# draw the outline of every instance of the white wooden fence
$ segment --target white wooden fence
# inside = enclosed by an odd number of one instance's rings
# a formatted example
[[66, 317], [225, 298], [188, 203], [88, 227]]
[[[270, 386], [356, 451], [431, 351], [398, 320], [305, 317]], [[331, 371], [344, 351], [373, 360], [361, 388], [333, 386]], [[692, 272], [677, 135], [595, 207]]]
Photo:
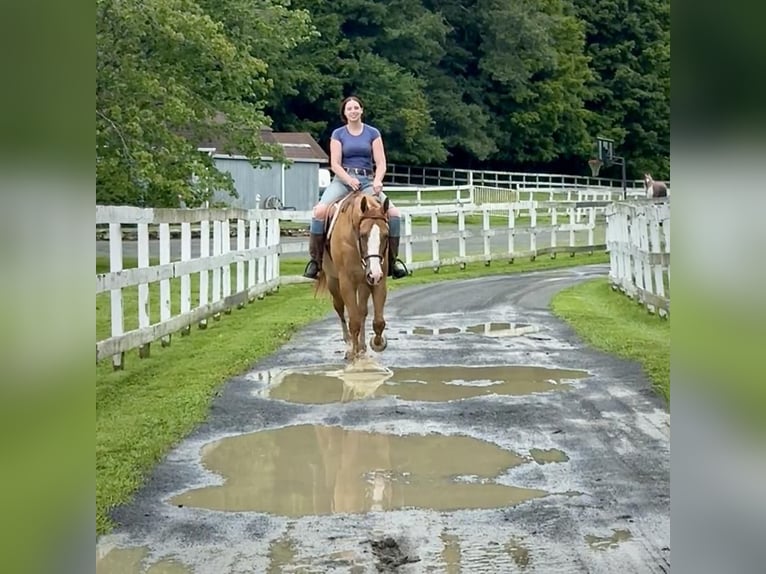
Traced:
[[[279, 214], [274, 211], [261, 211], [198, 209], [145, 209], [130, 207], [96, 206], [96, 224], [108, 224], [109, 272], [96, 275], [96, 294], [110, 292], [111, 336], [96, 343], [96, 360], [111, 357], [116, 368], [121, 366], [124, 352], [138, 347], [141, 357], [148, 356], [150, 342], [161, 340], [165, 346], [170, 343], [170, 335], [175, 332], [188, 333], [190, 325], [197, 323], [204, 328], [209, 317], [219, 317], [221, 313], [276, 288], [279, 284]], [[134, 230], [138, 268], [123, 269], [123, 236], [126, 229]], [[137, 327], [126, 332], [124, 298], [131, 289], [137, 290]], [[174, 235], [180, 234], [180, 259], [171, 262], [171, 226]], [[159, 238], [158, 251], [159, 265], [150, 265], [150, 236]], [[172, 313], [171, 279], [180, 279], [180, 292], [177, 296], [178, 312]], [[192, 302], [191, 280], [193, 276], [198, 280], [198, 298]], [[192, 224], [198, 240], [198, 253], [192, 257]], [[151, 321], [151, 310], [155, 304], [159, 309], [159, 321]], [[159, 294], [150, 298], [150, 285], [159, 283]], [[231, 221], [235, 222], [235, 246], [232, 250]], [[234, 269], [236, 287], [232, 293], [232, 264]]]
[[[611, 188], [622, 193], [622, 183], [620, 179], [601, 177], [578, 176], [566, 174], [553, 174], [460, 169], [389, 164], [386, 177], [387, 182], [398, 185], [426, 187], [433, 186], [482, 186], [498, 188], [529, 190], [567, 189], [574, 188]], [[644, 185], [643, 180], [628, 180], [626, 184], [629, 195], [643, 193]]]
[[661, 316], [668, 316], [670, 309], [670, 204], [666, 202], [618, 202], [610, 205], [607, 209], [607, 248], [610, 253], [610, 280], [614, 288], [622, 291], [642, 304], [651, 312], [656, 312]]
[[[111, 358], [116, 369], [122, 367], [125, 351], [138, 348], [140, 357], [148, 356], [152, 341], [168, 345], [174, 333], [188, 334], [192, 325], [207, 326], [207, 320], [242, 306], [288, 282], [309, 281], [301, 277], [280, 277], [279, 257], [308, 253], [308, 238], [281, 238], [280, 221], [310, 222], [311, 212], [265, 210], [207, 209], [145, 209], [129, 207], [96, 206], [96, 228], [108, 226], [101, 245], [108, 241], [109, 271], [95, 275], [97, 302], [110, 308], [109, 334], [96, 341], [96, 359]], [[477, 262], [513, 261], [518, 258], [561, 253], [590, 252], [607, 249], [598, 233], [604, 232], [604, 221], [598, 221], [596, 210], [605, 208], [608, 202], [518, 201], [503, 203], [426, 205], [402, 207], [403, 225], [401, 255], [410, 270], [431, 269], [437, 271], [441, 266]], [[129, 247], [137, 252], [137, 268], [124, 268], [124, 251]], [[584, 222], [577, 222], [577, 212], [586, 212]]]

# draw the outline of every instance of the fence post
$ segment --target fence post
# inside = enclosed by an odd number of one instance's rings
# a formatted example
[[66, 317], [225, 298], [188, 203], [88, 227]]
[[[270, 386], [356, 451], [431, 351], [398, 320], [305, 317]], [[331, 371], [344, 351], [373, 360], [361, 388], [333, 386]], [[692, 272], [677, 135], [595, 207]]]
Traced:
[[[210, 256], [210, 212], [206, 211], [205, 219], [200, 222], [200, 258], [206, 258]], [[209, 270], [203, 268], [200, 272], [199, 281], [200, 281], [199, 294], [199, 307], [206, 305], [209, 301]], [[207, 328], [207, 318], [204, 318], [199, 321], [198, 325], [201, 330]]]
[[[168, 223], [159, 223], [159, 265], [170, 264], [170, 231]], [[165, 322], [171, 318], [171, 296], [170, 283], [169, 279], [162, 279], [160, 282], [160, 318], [161, 322]], [[168, 347], [171, 343], [171, 335], [169, 334], [161, 338], [161, 347]]]
[[483, 205], [482, 210], [482, 228], [484, 239], [484, 249], [485, 265], [489, 265], [491, 261], [491, 242], [490, 231], [491, 227], [490, 222], [490, 213], [487, 207]]
[[[122, 232], [120, 223], [109, 223], [110, 272], [117, 272], [122, 271], [123, 267]], [[122, 335], [124, 331], [123, 304], [122, 289], [112, 289], [110, 293], [111, 329], [111, 333], [112, 337]], [[114, 355], [112, 358], [113, 369], [121, 371], [124, 367], [124, 352]]]
[[412, 247], [413, 243], [412, 238], [412, 215], [408, 212], [404, 212], [404, 224], [405, 246], [405, 264], [409, 266], [412, 263], [413, 259]]
[[[150, 312], [149, 285], [146, 283], [141, 283], [138, 287], [138, 318], [139, 328], [147, 328], [150, 324]], [[149, 267], [149, 251], [148, 224], [144, 223], [137, 224], [138, 238], [138, 268], [144, 268]], [[145, 358], [149, 357], [150, 351], [150, 343], [139, 346], [139, 358]]]
[[[215, 303], [221, 299], [221, 266], [217, 265], [212, 272], [212, 294], [211, 301]], [[213, 221], [213, 256], [220, 256], [222, 252], [221, 227], [221, 223], [220, 219], [216, 218]], [[213, 314], [213, 320], [220, 320], [221, 315], [220, 312]]]
[[462, 205], [458, 207], [458, 228], [459, 236], [458, 240], [459, 254], [460, 259], [461, 257], [461, 268], [465, 268], [465, 263], [462, 259], [466, 257], [466, 241], [465, 218], [465, 212]]
[[515, 224], [516, 208], [515, 203], [511, 203], [508, 207], [508, 211], [507, 215], [508, 219], [508, 251], [510, 258], [510, 262], [514, 262], [515, 244]]
[[437, 237], [438, 231], [438, 215], [435, 210], [431, 215], [431, 223], [432, 245], [432, 259], [435, 263], [437, 271], [440, 264], [439, 241]]
[[[191, 282], [189, 274], [183, 274], [180, 280], [181, 289], [180, 310], [182, 314], [190, 312], [191, 308]], [[191, 222], [181, 222], [181, 260], [182, 262], [191, 260]], [[190, 334], [190, 325], [188, 325], [181, 330], [181, 336]]]

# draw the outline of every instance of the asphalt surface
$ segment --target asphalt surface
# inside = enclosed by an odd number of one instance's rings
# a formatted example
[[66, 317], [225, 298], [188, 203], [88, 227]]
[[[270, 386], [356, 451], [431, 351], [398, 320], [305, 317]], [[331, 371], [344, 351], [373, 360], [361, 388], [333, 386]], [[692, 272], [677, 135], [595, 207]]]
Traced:
[[[301, 331], [279, 351], [255, 365], [253, 370], [228, 382], [214, 402], [208, 421], [172, 450], [156, 468], [133, 502], [115, 511], [116, 531], [97, 542], [97, 572], [192, 572], [197, 573], [274, 572], [403, 573], [442, 572], [491, 573], [498, 572], [669, 572], [670, 566], [669, 414], [638, 365], [590, 349], [548, 310], [550, 298], [563, 287], [608, 272], [603, 265], [582, 268], [441, 283], [400, 290], [390, 295], [386, 310], [389, 348], [373, 358], [382, 366], [397, 371], [474, 367], [519, 366], [586, 371], [582, 376], [561, 381], [561, 389], [513, 394], [487, 393], [444, 401], [404, 399], [395, 392], [347, 398], [347, 402], [302, 401], [270, 396], [284, 369], [306, 373], [340, 364], [344, 347], [335, 313]], [[295, 430], [300, 427], [391, 436], [390, 444], [409, 437], [473, 439], [478, 448], [443, 447], [439, 455], [466, 469], [448, 479], [499, 489], [513, 487], [523, 494], [518, 501], [487, 507], [460, 508], [460, 499], [445, 500], [446, 486], [419, 493], [423, 502], [430, 493], [435, 501], [384, 510], [342, 512], [337, 498], [334, 512], [314, 500], [321, 512], [261, 512], [257, 510], [214, 510], [177, 503], [196, 490], [220, 488], [225, 479], [200, 462], [213, 441], [261, 431]], [[269, 497], [294, 497], [314, 466], [302, 460], [315, 456], [310, 449], [286, 462]], [[489, 476], [481, 458], [512, 454], [517, 461]], [[466, 327], [492, 323], [525, 326], [504, 336]], [[375, 483], [382, 493], [396, 486], [390, 473]], [[259, 452], [239, 451], [240, 468]], [[297, 505], [269, 499], [269, 507], [297, 509]], [[546, 464], [535, 458], [541, 452], [559, 453]], [[255, 463], [247, 471], [257, 476], [261, 468]], [[223, 497], [223, 501], [236, 507], [239, 500]]]

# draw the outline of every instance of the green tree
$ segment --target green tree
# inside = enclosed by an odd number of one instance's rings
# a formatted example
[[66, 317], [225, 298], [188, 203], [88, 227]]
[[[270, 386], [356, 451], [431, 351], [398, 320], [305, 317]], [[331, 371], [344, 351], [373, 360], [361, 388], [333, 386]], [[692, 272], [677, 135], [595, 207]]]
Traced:
[[398, 0], [340, 0], [334, 3], [323, 0], [298, 0], [296, 4], [309, 10], [319, 35], [290, 54], [290, 66], [280, 69], [272, 68], [277, 88], [272, 95], [268, 109], [279, 129], [306, 130], [327, 146], [331, 131], [341, 123], [337, 104], [347, 95], [358, 95], [366, 107], [366, 120], [382, 129], [390, 161], [418, 163], [445, 162], [447, 155], [442, 140], [436, 132], [431, 106], [426, 93], [427, 81], [423, 74], [439, 56], [444, 35], [441, 20], [424, 10], [418, 2]]
[[629, 3], [625, 0], [574, 0], [578, 14], [586, 26], [587, 51], [594, 76], [590, 86], [592, 95], [585, 103], [592, 112], [590, 132], [594, 135], [604, 135], [615, 138], [617, 153], [626, 157], [630, 177], [639, 177], [642, 171], [651, 171], [658, 179], [669, 177], [670, 101], [670, 3], [666, 0], [635, 0]]
[[583, 103], [588, 94], [586, 84], [591, 77], [587, 59], [584, 55], [584, 29], [567, 0], [528, 0], [513, 2], [501, 0], [478, 0], [478, 10], [484, 32], [480, 46], [481, 57], [479, 63], [486, 102], [496, 119], [492, 127], [499, 150], [494, 158], [516, 165], [549, 163], [563, 157], [586, 154], [588, 137], [587, 127], [588, 115]]
[[96, 0], [96, 134], [97, 202], [163, 206], [177, 206], [179, 198], [192, 206], [208, 199], [215, 188], [233, 190], [231, 178], [215, 169], [210, 157], [197, 151], [197, 144], [210, 139], [248, 156], [256, 165], [261, 154], [279, 155], [281, 151], [262, 143], [260, 130], [271, 122], [263, 111], [271, 86], [268, 76], [269, 58], [276, 58], [310, 35], [310, 21], [307, 13], [289, 9], [287, 1], [201, 0]]

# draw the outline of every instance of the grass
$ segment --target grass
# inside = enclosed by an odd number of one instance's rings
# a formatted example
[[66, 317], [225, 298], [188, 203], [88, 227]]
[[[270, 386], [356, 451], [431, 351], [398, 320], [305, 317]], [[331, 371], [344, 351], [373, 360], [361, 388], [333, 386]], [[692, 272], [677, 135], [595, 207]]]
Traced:
[[[125, 353], [125, 371], [113, 371], [109, 359], [96, 366], [96, 485], [97, 533], [107, 533], [112, 526], [109, 514], [111, 508], [128, 502], [153, 466], [180, 440], [204, 420], [216, 391], [228, 378], [246, 371], [260, 359], [277, 350], [297, 329], [332, 312], [329, 298], [314, 296], [312, 284], [282, 286], [278, 292], [221, 317], [220, 321], [209, 320], [206, 331], [193, 328], [189, 336], [173, 335], [171, 346], [163, 348], [157, 342], [152, 345], [150, 358], [139, 359], [136, 351]], [[421, 270], [405, 280], [389, 283], [391, 290], [438, 281], [559, 268], [609, 261], [606, 253], [597, 253], [592, 255], [579, 254], [574, 257], [538, 257], [535, 262], [517, 260], [515, 264], [499, 263], [486, 267], [482, 264], [469, 265], [462, 271], [456, 266], [442, 268], [438, 274]], [[299, 275], [306, 261], [294, 259], [281, 261], [281, 274]], [[109, 305], [97, 301], [97, 325], [102, 332], [108, 323]], [[105, 269], [106, 261], [97, 258], [97, 272]]]
[[613, 291], [607, 280], [601, 278], [581, 283], [561, 291], [552, 299], [552, 309], [555, 315], [567, 321], [582, 339], [597, 348], [624, 358], [638, 361], [652, 382], [654, 388], [669, 404], [670, 386], [670, 321], [649, 314], [644, 308], [621, 293]]

